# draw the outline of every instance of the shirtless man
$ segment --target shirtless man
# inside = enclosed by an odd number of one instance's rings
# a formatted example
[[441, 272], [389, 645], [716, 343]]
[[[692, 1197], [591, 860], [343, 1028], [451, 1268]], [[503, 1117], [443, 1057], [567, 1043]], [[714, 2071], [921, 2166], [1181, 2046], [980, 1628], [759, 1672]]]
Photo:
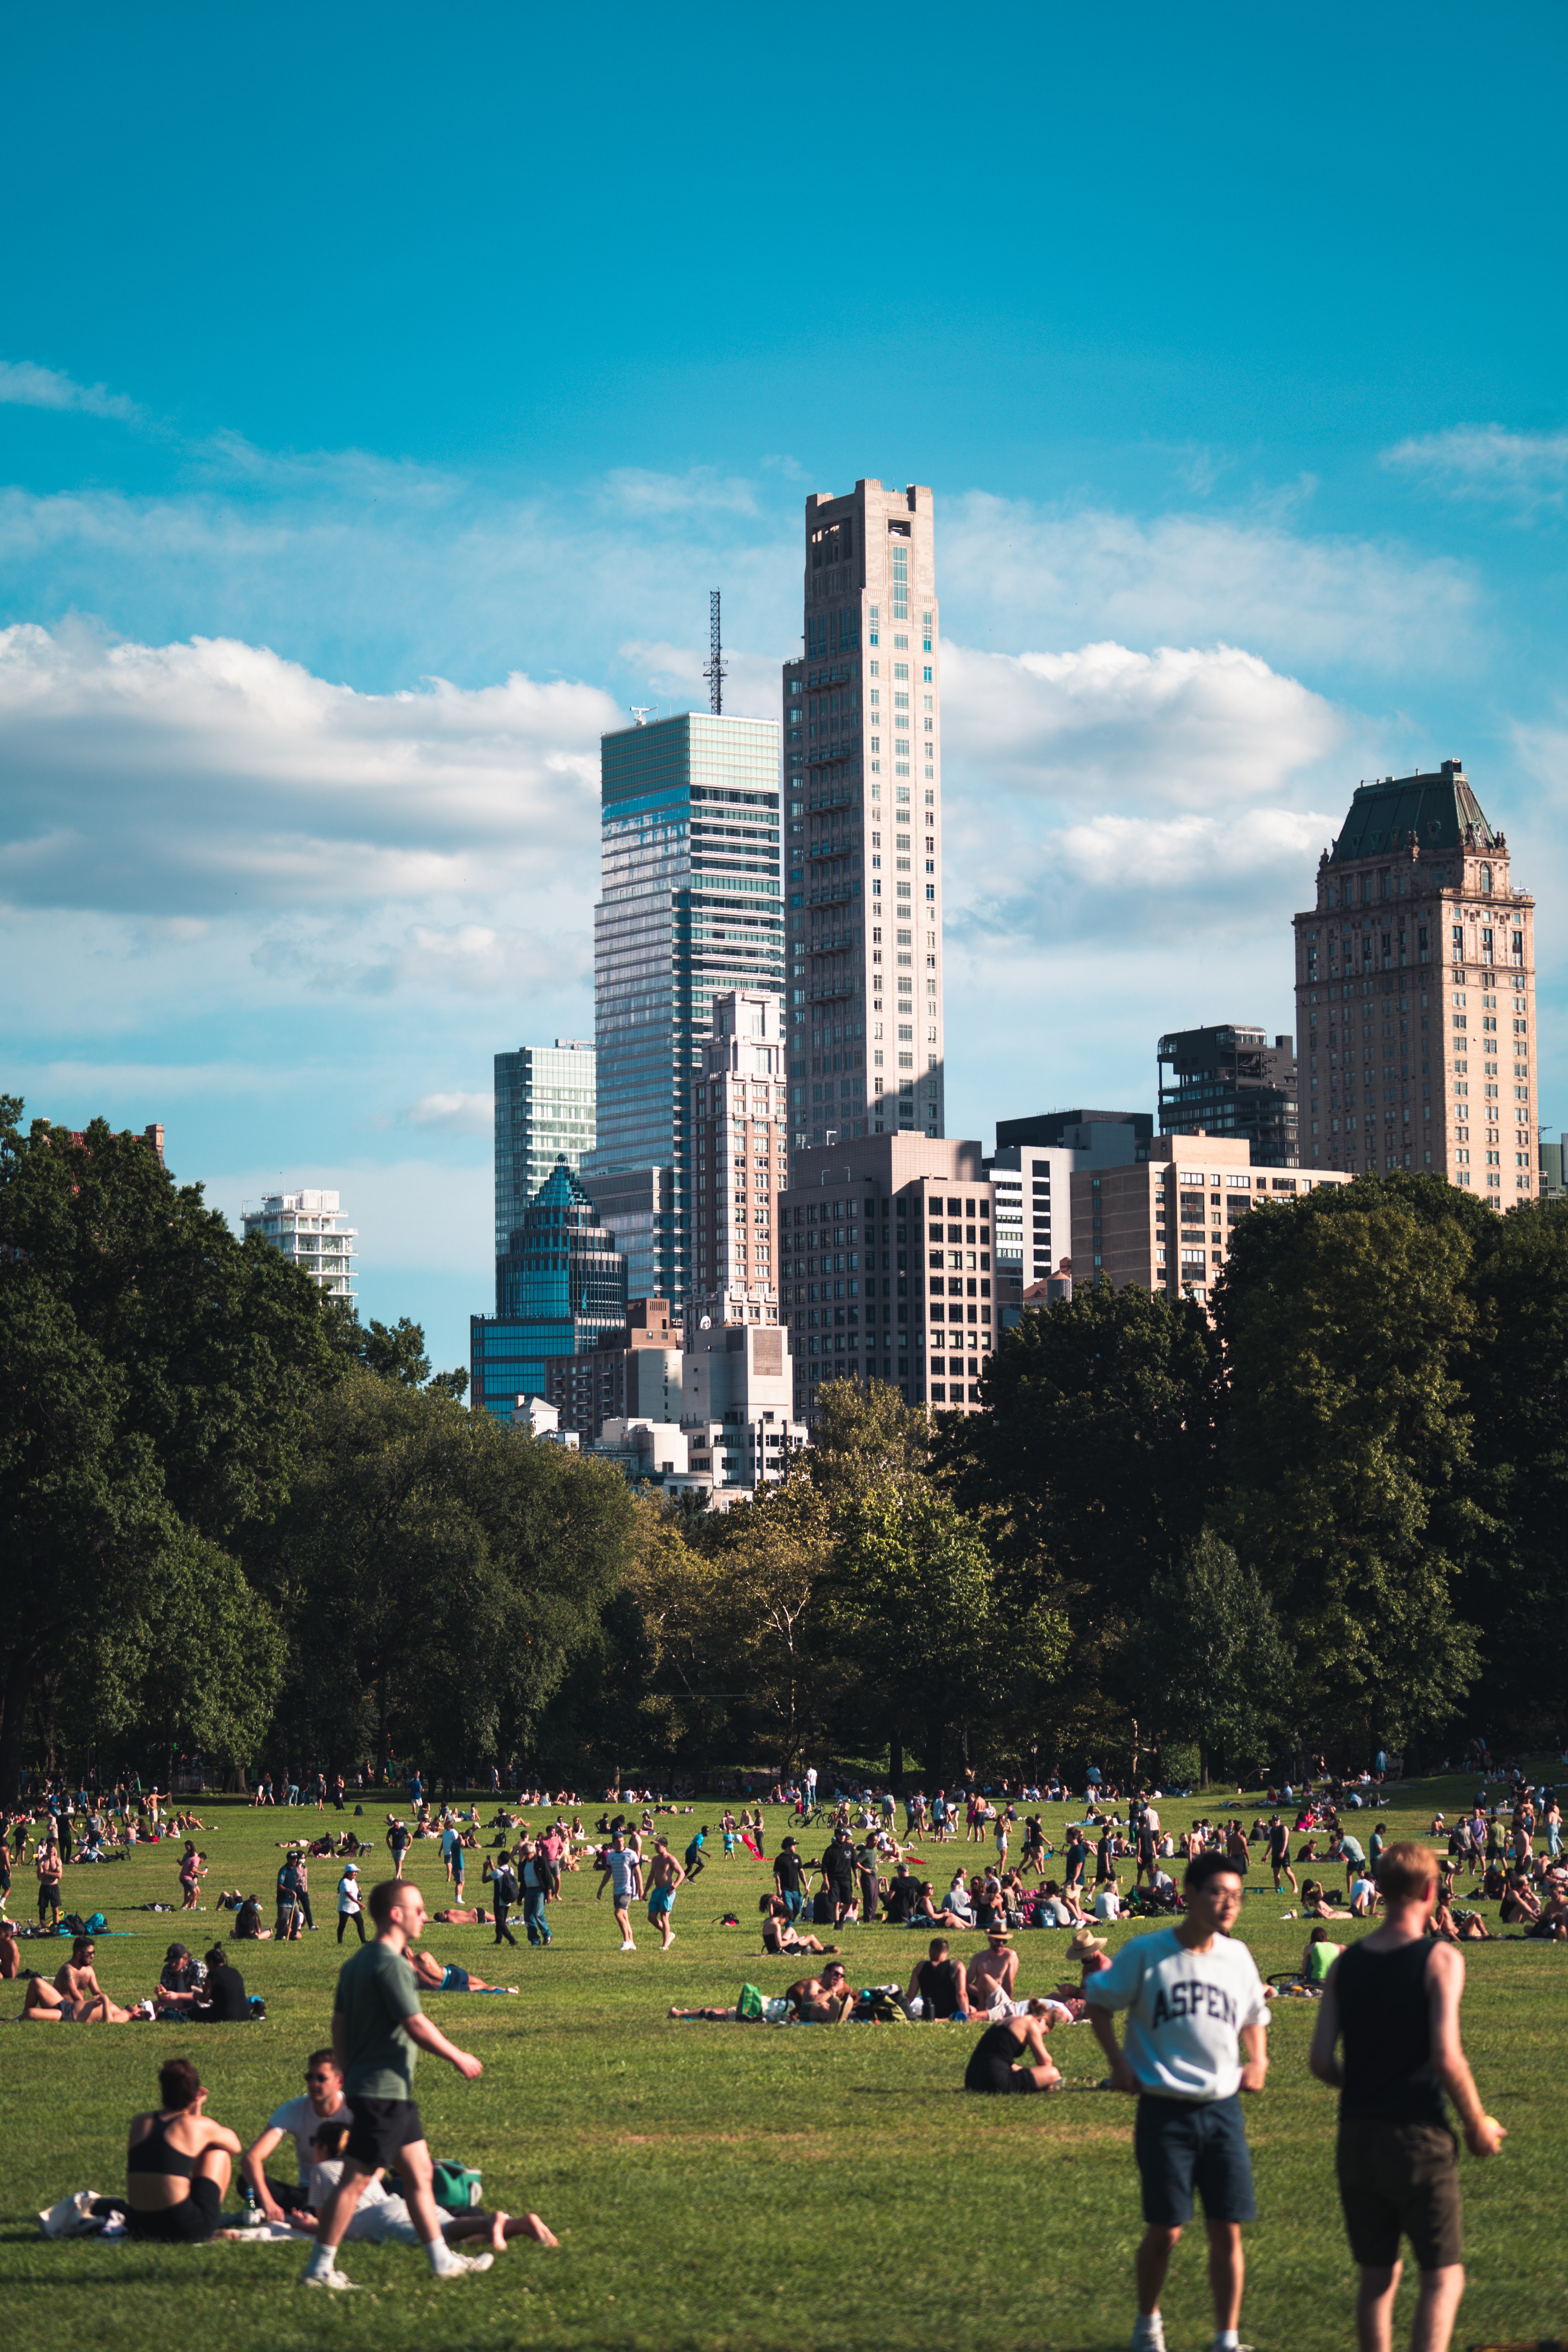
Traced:
[[845, 2021], [854, 2007], [856, 1994], [847, 1982], [843, 1964], [834, 1961], [820, 1975], [801, 1979], [786, 1990], [785, 1998], [794, 2002], [801, 2021], [836, 2023]]
[[657, 1839], [648, 1874], [647, 1916], [651, 1923], [659, 1926], [663, 1949], [668, 1950], [675, 1940], [671, 1922], [673, 1905], [677, 1891], [686, 1879], [687, 1873], [669, 1852], [667, 1839], [661, 1836]]
[[1002, 1998], [1011, 2002], [1019, 1968], [1019, 1954], [1012, 1948], [1009, 1930], [999, 1928], [988, 1932], [986, 1948], [971, 1957], [966, 1972], [967, 2006], [971, 2014], [985, 2015]]
[[473, 1971], [454, 1964], [443, 1964], [427, 1952], [409, 1950], [406, 1956], [412, 1967], [416, 1983], [426, 1990], [436, 1991], [505, 1992], [516, 1994], [519, 1987], [502, 1988], [491, 1985]]
[[119, 2008], [101, 1988], [95, 1972], [95, 1943], [89, 1937], [77, 1937], [73, 1943], [71, 1959], [61, 1966], [54, 1979], [54, 1990], [61, 1995], [77, 2021], [129, 2021], [131, 2011]]
[[37, 1915], [40, 1926], [44, 1925], [46, 1911], [50, 1913], [49, 1924], [58, 1926], [60, 1913], [60, 1896], [63, 1865], [58, 1848], [51, 1837], [38, 1848], [36, 1858], [36, 1874], [38, 1885]]

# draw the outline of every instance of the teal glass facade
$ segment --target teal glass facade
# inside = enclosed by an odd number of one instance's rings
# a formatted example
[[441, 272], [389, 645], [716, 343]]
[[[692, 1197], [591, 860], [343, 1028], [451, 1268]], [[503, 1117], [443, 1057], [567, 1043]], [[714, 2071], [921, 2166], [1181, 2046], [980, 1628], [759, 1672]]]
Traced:
[[658, 1209], [643, 1280], [674, 1302], [686, 1298], [690, 1271], [689, 1088], [700, 1073], [715, 992], [740, 987], [784, 992], [784, 932], [781, 893], [779, 729], [775, 722], [693, 711], [602, 739], [602, 896], [595, 915], [596, 1147], [582, 1162], [585, 1183], [646, 1171], [669, 1171], [668, 1205]]
[[522, 1395], [544, 1392], [548, 1359], [590, 1352], [626, 1326], [626, 1262], [580, 1182], [564, 1164], [559, 1164], [526, 1207], [509, 1250], [497, 1258], [497, 1316], [470, 1318], [470, 1402], [504, 1419]]
[[595, 1052], [592, 1044], [558, 1039], [553, 1047], [525, 1047], [494, 1055], [494, 1169], [495, 1251], [499, 1259], [508, 1249], [511, 1234], [521, 1225], [524, 1208], [561, 1159], [574, 1171], [595, 1141]]

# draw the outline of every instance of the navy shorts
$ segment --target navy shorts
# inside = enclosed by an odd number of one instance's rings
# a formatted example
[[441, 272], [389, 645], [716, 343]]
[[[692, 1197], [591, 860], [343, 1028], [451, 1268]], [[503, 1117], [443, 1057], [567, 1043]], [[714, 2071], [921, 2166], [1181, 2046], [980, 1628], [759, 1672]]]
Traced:
[[1142, 2180], [1143, 2219], [1152, 2226], [1183, 2227], [1192, 2219], [1195, 2189], [1209, 2221], [1243, 2222], [1256, 2219], [1256, 2204], [1248, 2148], [1237, 2095], [1213, 2102], [1191, 2102], [1145, 2095], [1139, 2098], [1135, 2131], [1135, 2151]]

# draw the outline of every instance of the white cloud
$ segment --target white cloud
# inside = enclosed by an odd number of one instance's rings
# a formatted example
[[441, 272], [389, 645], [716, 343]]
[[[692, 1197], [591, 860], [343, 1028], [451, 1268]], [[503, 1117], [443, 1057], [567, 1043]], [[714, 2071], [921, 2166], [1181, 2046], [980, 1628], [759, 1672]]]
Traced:
[[426, 1094], [415, 1103], [407, 1113], [409, 1124], [416, 1128], [432, 1128], [457, 1134], [489, 1134], [494, 1128], [494, 1095], [484, 1093], [454, 1091]]
[[1459, 426], [1440, 433], [1408, 439], [1384, 452], [1384, 464], [1417, 477], [1450, 497], [1510, 504], [1525, 513], [1562, 507], [1568, 484], [1568, 433], [1532, 434], [1514, 432], [1496, 424]]
[[946, 608], [962, 604], [964, 636], [992, 644], [1069, 643], [1102, 634], [1131, 645], [1242, 643], [1292, 668], [1333, 662], [1359, 670], [1407, 672], [1453, 661], [1473, 634], [1476, 591], [1457, 562], [1363, 540], [1292, 531], [1278, 511], [1249, 515], [1174, 514], [1146, 520], [1102, 509], [1049, 510], [974, 491], [946, 502], [938, 510], [938, 563]]
[[75, 411], [123, 421], [132, 420], [138, 414], [135, 404], [124, 396], [112, 394], [103, 385], [84, 386], [65, 373], [28, 362], [0, 362], [0, 404], [61, 411]]
[[[17, 626], [0, 633], [0, 895], [20, 902], [203, 916], [244, 906], [335, 909], [563, 887], [582, 901], [584, 859], [595, 860], [598, 734], [621, 720], [608, 697], [587, 686], [511, 676], [501, 685], [467, 691], [436, 679], [419, 690], [373, 697], [331, 683], [263, 648], [224, 639], [158, 646], [109, 643], [85, 631]], [[408, 953], [471, 960], [480, 941], [461, 923], [449, 940], [433, 928], [410, 936]]]
[[633, 467], [615, 469], [605, 477], [603, 502], [637, 517], [719, 513], [754, 517], [758, 510], [754, 487], [742, 478], [719, 476], [710, 467], [697, 467], [679, 477]]

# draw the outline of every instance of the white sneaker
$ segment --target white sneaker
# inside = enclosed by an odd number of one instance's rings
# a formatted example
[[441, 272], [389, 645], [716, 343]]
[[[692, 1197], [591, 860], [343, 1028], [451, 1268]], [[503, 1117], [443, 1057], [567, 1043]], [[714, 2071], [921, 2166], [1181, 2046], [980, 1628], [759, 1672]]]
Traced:
[[307, 2271], [300, 2283], [307, 2287], [343, 2291], [354, 2290], [357, 2284], [334, 2268], [325, 2273]]
[[1131, 2352], [1165, 2352], [1165, 2339], [1162, 2315], [1157, 2313], [1151, 2315], [1141, 2315], [1136, 2318], [1131, 2342]]
[[620, 1948], [623, 1952], [633, 1952], [637, 1948], [634, 1940], [626, 1939]]
[[475, 2255], [450, 2254], [450, 2267], [444, 2266], [442, 2270], [433, 2274], [438, 2279], [486, 2272], [492, 2266], [495, 2257], [492, 2250]]

